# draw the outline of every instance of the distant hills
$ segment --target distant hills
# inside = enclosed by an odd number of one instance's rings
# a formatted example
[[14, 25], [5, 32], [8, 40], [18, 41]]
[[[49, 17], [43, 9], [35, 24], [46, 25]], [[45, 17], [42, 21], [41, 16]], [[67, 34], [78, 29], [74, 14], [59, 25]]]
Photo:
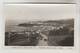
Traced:
[[70, 19], [66, 20], [51, 20], [43, 22], [44, 23], [53, 23], [64, 24], [74, 23], [74, 19]]
[[[39, 25], [37, 26], [41, 25], [45, 25], [46, 22], [46, 24], [50, 24], [50, 25], [55, 23], [56, 24], [60, 25], [63, 24], [67, 24], [73, 26], [74, 26], [74, 19], [69, 19], [65, 20], [66, 19], [62, 20], [54, 20], [42, 21], [36, 21], [32, 22], [24, 23], [19, 24], [18, 26], [24, 26], [29, 27], [27, 26], [32, 26]], [[40, 23], [42, 24], [37, 24]]]

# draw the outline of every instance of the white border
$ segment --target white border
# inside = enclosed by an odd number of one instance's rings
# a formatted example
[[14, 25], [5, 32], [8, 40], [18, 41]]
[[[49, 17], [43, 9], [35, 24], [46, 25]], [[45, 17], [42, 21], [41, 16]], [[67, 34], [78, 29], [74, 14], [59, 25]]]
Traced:
[[79, 9], [79, 0], [73, 0], [75, 1], [71, 0], [55, 0], [57, 1], [51, 0], [43, 0], [45, 1], [41, 0], [0, 0], [0, 29], [1, 27], [0, 34], [0, 40], [1, 42], [0, 43], [2, 43], [2, 34], [3, 36], [2, 31], [3, 25], [2, 27], [3, 23], [2, 24], [3, 20], [3, 15], [2, 17], [3, 13], [3, 3], [6, 2], [26, 2], [24, 1], [28, 2], [32, 1], [30, 2], [37, 2], [35, 1], [40, 2], [46, 2], [44, 1], [49, 2], [64, 2], [62, 3], [68, 2], [73, 3], [77, 3], [77, 42], [76, 40], [77, 44], [76, 47], [77, 45], [77, 50], [72, 51], [74, 50], [70, 51], [72, 50], [68, 51], [64, 50], [57, 50], [59, 51], [55, 50], [56, 51], [49, 50], [51, 51], [47, 50], [42, 50], [44, 51], [40, 50], [39, 51], [35, 50], [34, 51], [32, 50], [28, 50], [26, 51], [20, 50], [21, 51], [17, 50], [19, 51], [14, 50], [8, 51], [10, 50], [5, 51], [7, 50], [2, 50], [2, 44], [0, 44], [0, 52], [3, 53], [13, 53], [17, 52], [22, 53], [27, 53], [31, 52], [34, 53], [32, 52], [38, 53], [42, 53], [40, 52], [47, 53], [54, 53], [52, 52], [57, 53], [65, 53], [63, 52], [68, 53], [79, 53], [80, 51], [79, 52], [80, 48], [80, 45], [79, 47], [80, 41], [79, 43], [80, 38], [79, 40], [80, 35], [79, 37], [80, 32], [79, 28], [80, 30], [79, 26], [80, 28], [79, 21], [79, 12], [80, 14]]

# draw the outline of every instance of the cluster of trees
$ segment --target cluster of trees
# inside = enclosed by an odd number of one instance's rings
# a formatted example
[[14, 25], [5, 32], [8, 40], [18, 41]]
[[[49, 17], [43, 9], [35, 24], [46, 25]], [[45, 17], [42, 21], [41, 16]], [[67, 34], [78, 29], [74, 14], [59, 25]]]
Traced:
[[64, 46], [74, 46], [74, 37], [66, 37], [65, 39], [60, 41], [59, 44], [59, 45]]
[[[54, 45], [54, 43], [53, 43], [55, 41], [58, 46], [74, 46], [74, 29], [71, 28], [69, 27], [69, 28], [68, 27], [64, 27], [59, 29], [54, 29], [49, 32], [49, 36], [51, 36], [51, 37], [49, 37], [49, 42], [51, 42], [52, 45]], [[66, 35], [68, 35], [66, 36]], [[56, 36], [58, 36], [56, 37]], [[54, 37], [55, 36], [55, 37]], [[54, 39], [55, 38], [55, 39]], [[56, 40], [56, 41], [55, 40]]]
[[35, 32], [36, 33], [31, 33], [29, 37], [30, 41], [31, 42], [35, 41], [37, 38], [38, 36], [39, 38], [39, 34]]
[[71, 30], [67, 27], [62, 27], [64, 28], [54, 29], [49, 32], [49, 36], [63, 36], [67, 35], [74, 36], [74, 30]]

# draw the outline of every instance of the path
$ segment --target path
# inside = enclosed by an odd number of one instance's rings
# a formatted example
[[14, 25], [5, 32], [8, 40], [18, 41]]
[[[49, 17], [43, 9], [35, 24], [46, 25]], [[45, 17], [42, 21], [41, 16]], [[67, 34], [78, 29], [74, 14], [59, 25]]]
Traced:
[[39, 34], [44, 37], [43, 38], [42, 40], [39, 40], [39, 43], [35, 46], [48, 46], [47, 41], [44, 41], [44, 39], [47, 39], [47, 36], [43, 34]]

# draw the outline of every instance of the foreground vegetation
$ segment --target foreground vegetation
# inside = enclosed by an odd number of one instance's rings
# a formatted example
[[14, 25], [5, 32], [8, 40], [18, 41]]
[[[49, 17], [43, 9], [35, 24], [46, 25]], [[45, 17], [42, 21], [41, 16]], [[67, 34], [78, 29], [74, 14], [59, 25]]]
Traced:
[[[74, 29], [71, 29], [67, 27], [63, 27], [63, 28], [51, 30], [49, 33], [48, 37], [50, 37], [48, 39], [51, 44], [57, 46], [74, 46]], [[55, 43], [54, 44], [54, 42], [55, 42]]]
[[[30, 36], [29, 36], [26, 34], [14, 34], [10, 35], [10, 39], [9, 36], [8, 38], [9, 34], [7, 31], [5, 34], [6, 35], [5, 38], [5, 45], [18, 46], [33, 46], [37, 44], [39, 40], [38, 38], [37, 40], [37, 38], [39, 34], [35, 33], [36, 34], [30, 34]], [[15, 33], [16, 33], [16, 32], [15, 31]], [[9, 41], [10, 41], [10, 42], [9, 43]]]

